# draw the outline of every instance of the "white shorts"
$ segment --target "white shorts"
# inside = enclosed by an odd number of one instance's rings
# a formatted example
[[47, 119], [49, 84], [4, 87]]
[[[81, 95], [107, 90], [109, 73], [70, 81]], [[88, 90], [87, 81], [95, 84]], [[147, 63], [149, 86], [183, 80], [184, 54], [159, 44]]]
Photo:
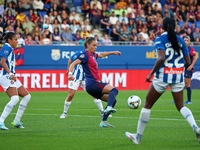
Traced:
[[22, 86], [21, 82], [17, 79], [16, 81], [12, 80], [10, 80], [8, 75], [3, 75], [5, 76], [1, 76], [0, 79], [0, 84], [4, 90], [5, 91], [10, 87], [14, 87], [18, 88]]
[[77, 90], [80, 84], [81, 85], [81, 89], [82, 87], [85, 91], [86, 89], [85, 85], [86, 87], [85, 80], [80, 80], [74, 79], [73, 81], [69, 81], [68, 84], [68, 88], [70, 89]]
[[178, 83], [166, 83], [161, 81], [156, 78], [155, 77], [152, 81], [153, 85], [155, 89], [158, 93], [164, 93], [166, 90], [168, 86], [169, 86], [172, 92], [178, 92], [182, 90], [183, 90], [184, 86], [185, 86], [184, 82]]

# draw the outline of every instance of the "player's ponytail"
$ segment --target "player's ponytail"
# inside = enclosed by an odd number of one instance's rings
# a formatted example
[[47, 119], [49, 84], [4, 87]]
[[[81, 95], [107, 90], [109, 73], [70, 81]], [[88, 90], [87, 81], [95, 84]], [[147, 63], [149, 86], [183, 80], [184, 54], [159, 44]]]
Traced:
[[163, 22], [163, 28], [166, 32], [167, 30], [167, 35], [168, 39], [172, 45], [173, 49], [178, 53], [179, 56], [180, 54], [180, 52], [181, 48], [177, 40], [176, 33], [174, 30], [175, 30], [175, 22], [174, 18], [170, 18], [168, 17], [164, 19]]
[[12, 40], [11, 39], [16, 35], [14, 32], [9, 32], [5, 34], [4, 39], [8, 44], [8, 39]]
[[88, 37], [90, 38], [86, 38], [84, 45], [85, 49], [87, 49], [87, 44], [90, 44], [97, 39], [93, 38], [95, 37]]

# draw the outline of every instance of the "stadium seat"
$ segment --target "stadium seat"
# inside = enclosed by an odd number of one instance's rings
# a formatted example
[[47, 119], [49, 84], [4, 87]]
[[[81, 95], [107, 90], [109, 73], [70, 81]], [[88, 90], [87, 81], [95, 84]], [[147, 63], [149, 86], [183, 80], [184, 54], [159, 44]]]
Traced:
[[73, 3], [75, 7], [78, 6], [82, 6], [82, 0], [73, 0]]
[[200, 21], [196, 21], [195, 24], [196, 28], [199, 28], [200, 30]]
[[40, 14], [44, 19], [44, 15], [45, 16], [47, 12], [45, 11], [38, 11], [39, 16]]
[[29, 11], [25, 11], [25, 12], [26, 17], [29, 13]]
[[109, 10], [112, 10], [114, 6], [115, 5], [109, 5]]
[[178, 21], [178, 26], [179, 24], [180, 28], [184, 25], [185, 22]]
[[191, 28], [193, 23], [189, 22], [188, 23], [188, 24], [190, 27]]

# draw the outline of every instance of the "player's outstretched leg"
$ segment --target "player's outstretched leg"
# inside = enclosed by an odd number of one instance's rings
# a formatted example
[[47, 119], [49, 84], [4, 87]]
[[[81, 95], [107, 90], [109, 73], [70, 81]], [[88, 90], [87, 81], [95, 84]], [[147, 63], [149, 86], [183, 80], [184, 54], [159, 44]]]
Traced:
[[66, 118], [67, 116], [67, 112], [71, 104], [71, 102], [72, 101], [68, 102], [65, 100], [64, 106], [64, 110], [60, 117], [61, 118]]
[[138, 139], [136, 134], [132, 134], [129, 132], [125, 132], [126, 137], [132, 141], [133, 143], [138, 145], [139, 143], [140, 145], [140, 141]]

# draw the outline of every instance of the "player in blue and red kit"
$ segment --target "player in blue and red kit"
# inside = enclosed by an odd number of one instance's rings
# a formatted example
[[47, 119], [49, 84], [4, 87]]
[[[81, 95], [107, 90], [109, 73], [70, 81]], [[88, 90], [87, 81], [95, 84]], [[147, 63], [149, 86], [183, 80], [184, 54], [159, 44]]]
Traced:
[[200, 142], [200, 129], [197, 125], [194, 119], [192, 112], [188, 108], [184, 106], [183, 99], [184, 77], [184, 66], [186, 70], [190, 65], [189, 52], [185, 43], [183, 39], [174, 32], [176, 24], [174, 18], [167, 17], [163, 21], [163, 28], [165, 32], [159, 37], [155, 39], [154, 43], [156, 50], [158, 54], [158, 58], [152, 70], [146, 79], [146, 82], [151, 82], [151, 78], [154, 77], [146, 95], [146, 100], [144, 106], [141, 111], [140, 116], [138, 121], [137, 132], [138, 133], [134, 134], [127, 132], [125, 134], [133, 143], [138, 144], [141, 142], [142, 135], [150, 117], [151, 109], [156, 101], [158, 100], [160, 96], [164, 93], [168, 86], [170, 87], [175, 103], [177, 109], [183, 116], [188, 122], [192, 128], [198, 139], [199, 144]]
[[194, 64], [195, 64], [197, 60], [196, 53], [193, 47], [191, 47], [190, 42], [190, 38], [189, 36], [185, 36], [184, 39], [185, 42], [188, 48], [189, 52], [189, 53], [191, 64], [185, 71], [184, 78], [185, 76], [185, 86], [187, 90], [187, 101], [183, 104], [189, 104], [193, 103], [191, 101], [191, 86], [190, 88], [191, 79], [193, 72]]
[[106, 107], [104, 111], [104, 114], [102, 120], [100, 124], [100, 127], [114, 127], [107, 122], [107, 119], [110, 113], [115, 113], [117, 109], [113, 109], [116, 103], [117, 102], [115, 97], [117, 96], [118, 92], [118, 90], [110, 85], [106, 83], [102, 83], [100, 79], [98, 68], [98, 65], [95, 59], [105, 57], [112, 54], [116, 55], [120, 55], [122, 54], [118, 51], [105, 52], [97, 54], [95, 52], [97, 48], [97, 44], [98, 44], [95, 38], [91, 37], [90, 37], [85, 41], [84, 46], [86, 50], [86, 51], [77, 58], [70, 66], [68, 75], [68, 79], [70, 80], [74, 80], [72, 73], [75, 66], [81, 63], [85, 74], [86, 82], [86, 91], [92, 96], [98, 99], [108, 102]]

